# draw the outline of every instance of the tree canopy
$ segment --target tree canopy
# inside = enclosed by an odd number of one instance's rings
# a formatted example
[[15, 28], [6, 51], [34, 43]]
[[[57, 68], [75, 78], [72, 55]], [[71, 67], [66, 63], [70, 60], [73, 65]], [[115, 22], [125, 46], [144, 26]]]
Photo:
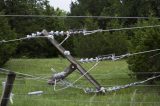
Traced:
[[[8, 20], [5, 18], [0, 17], [0, 27], [1, 25], [0, 32], [0, 40], [4, 40], [5, 38], [5, 40], [12, 39], [16, 38], [16, 35], [13, 29], [12, 31], [11, 28], [8, 23]], [[12, 56], [14, 52], [16, 47], [16, 43], [10, 44], [6, 44], [0, 43], [0, 67], [6, 62], [8, 61], [11, 56]], [[4, 14], [2, 13], [0, 13], [0, 14]]]

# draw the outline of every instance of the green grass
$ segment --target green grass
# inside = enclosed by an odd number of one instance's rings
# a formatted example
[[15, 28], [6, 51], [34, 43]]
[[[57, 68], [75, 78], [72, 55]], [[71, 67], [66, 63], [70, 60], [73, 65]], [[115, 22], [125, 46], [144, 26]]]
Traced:
[[[71, 88], [56, 92], [54, 91], [53, 86], [48, 85], [46, 80], [37, 80], [25, 79], [17, 75], [13, 91], [14, 95], [15, 93], [14, 100], [14, 104], [10, 105], [11, 106], [156, 106], [160, 105], [160, 103], [156, 103], [160, 101], [160, 91], [159, 87], [139, 87], [141, 86], [133, 87], [129, 88], [115, 92], [109, 93], [107, 93], [104, 95], [85, 94], [82, 90]], [[18, 72], [20, 72], [37, 76], [48, 78], [50, 77], [52, 73], [51, 68], [57, 69], [55, 70], [58, 71], [62, 71], [70, 64], [64, 59], [11, 59], [5, 66], [5, 68]], [[136, 79], [134, 78], [130, 78], [128, 75], [130, 72], [127, 67], [127, 63], [124, 61], [118, 61], [114, 62], [110, 61], [104, 61], [106, 62], [102, 62], [95, 68], [90, 72], [99, 83], [105, 86], [114, 85], [121, 85], [130, 83], [136, 81]], [[28, 96], [27, 93], [33, 91], [44, 91], [45, 94], [44, 94], [37, 96]], [[68, 80], [72, 82], [80, 76], [77, 72], [75, 72], [67, 78]], [[87, 87], [91, 87], [92, 85], [87, 81], [83, 79], [82, 79], [75, 84], [81, 85], [85, 85]], [[90, 64], [81, 64], [86, 68], [84, 69], [88, 69], [94, 65], [93, 63], [88, 63]], [[0, 76], [0, 82], [4, 81], [6, 76], [2, 74]], [[2, 91], [2, 87], [0, 87], [0, 92]], [[100, 75], [95, 75], [97, 74], [102, 74]]]

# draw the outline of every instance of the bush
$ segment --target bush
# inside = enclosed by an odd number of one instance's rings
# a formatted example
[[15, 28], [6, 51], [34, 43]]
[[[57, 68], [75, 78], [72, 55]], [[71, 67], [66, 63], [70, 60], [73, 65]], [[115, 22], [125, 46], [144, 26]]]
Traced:
[[[7, 43], [1, 43], [0, 46], [0, 68], [3, 64], [4, 65], [5, 62], [7, 62], [14, 52], [15, 50], [16, 44], [15, 43], [9, 44], [11, 43], [5, 44]], [[0, 41], [3, 40], [12, 39], [16, 37], [16, 36], [13, 30], [11, 30], [10, 25], [9, 27], [7, 19], [0, 17], [0, 27], [1, 25], [0, 32]]]
[[[128, 62], [129, 64], [129, 69], [134, 72], [136, 76], [139, 79], [143, 79], [157, 74], [151, 74], [150, 72], [156, 72], [160, 71], [160, 55], [157, 53], [159, 53], [158, 51], [156, 52], [148, 53], [134, 56], [129, 58]], [[160, 28], [158, 27], [156, 28], [149, 28], [141, 29], [134, 31], [134, 35], [135, 35], [132, 40], [131, 43], [130, 51], [134, 52], [145, 51], [160, 48]], [[159, 23], [160, 23], [158, 20], [154, 19], [149, 19], [151, 20], [147, 20], [139, 21], [137, 24], [137, 26], [156, 25]], [[149, 72], [148, 74], [139, 74], [136, 72]]]

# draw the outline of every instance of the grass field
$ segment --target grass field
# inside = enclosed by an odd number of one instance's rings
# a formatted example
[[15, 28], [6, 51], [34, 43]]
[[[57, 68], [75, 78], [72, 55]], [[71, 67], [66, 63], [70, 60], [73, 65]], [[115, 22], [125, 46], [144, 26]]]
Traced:
[[[12, 106], [159, 106], [160, 104], [160, 87], [156, 86], [138, 86], [121, 90], [121, 91], [114, 92], [103, 95], [86, 94], [81, 90], [73, 88], [69, 88], [61, 91], [55, 92], [53, 88], [53, 86], [48, 85], [46, 81], [47, 80], [41, 80], [24, 78], [19, 76], [17, 76], [14, 87], [13, 91], [14, 95], [14, 103], [9, 105]], [[5, 66], [5, 68], [16, 71], [16, 72], [20, 72], [37, 76], [48, 78], [50, 77], [52, 73], [51, 68], [57, 69], [55, 70], [58, 71], [63, 71], [65, 67], [69, 65], [69, 63], [64, 59], [11, 59]], [[121, 85], [130, 83], [136, 81], [136, 79], [132, 78], [128, 75], [130, 72], [127, 67], [127, 63], [124, 61], [118, 61], [114, 62], [110, 61], [104, 61], [106, 62], [102, 62], [90, 72], [99, 83], [106, 87], [117, 85]], [[75, 84], [82, 85], [85, 87], [91, 87], [92, 85], [87, 81], [82, 78], [81, 80]], [[75, 72], [67, 78], [68, 80], [72, 82], [80, 76], [79, 73]], [[27, 93], [33, 91], [44, 91], [44, 94], [36, 96], [31, 96], [27, 95]], [[81, 64], [87, 69], [88, 69], [94, 65], [93, 63], [88, 63], [90, 64]], [[5, 80], [6, 75], [0, 73], [0, 80], [1, 82]], [[2, 87], [0, 87], [0, 92], [2, 92]]]

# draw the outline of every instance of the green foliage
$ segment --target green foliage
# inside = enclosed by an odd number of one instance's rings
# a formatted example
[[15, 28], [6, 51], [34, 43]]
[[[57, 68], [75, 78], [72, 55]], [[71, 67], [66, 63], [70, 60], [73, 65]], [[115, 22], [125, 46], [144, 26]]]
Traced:
[[[15, 50], [16, 44], [15, 43], [13, 44], [6, 44], [0, 43], [0, 68], [3, 64], [4, 65], [5, 62], [7, 62], [14, 52]], [[4, 40], [11, 39], [12, 39], [16, 37], [15, 32], [12, 30], [11, 29], [9, 25], [8, 24], [8, 23], [7, 19], [0, 17], [0, 27], [1, 25], [0, 30], [0, 41], [6, 39]]]
[[83, 37], [79, 37], [74, 39], [74, 50], [75, 54], [79, 57], [96, 57], [94, 56], [109, 54], [114, 53], [118, 55], [118, 54], [122, 54], [127, 52], [128, 48], [127, 49], [128, 42], [125, 36], [126, 35], [123, 35], [119, 33], [106, 33], [104, 34], [96, 34]]
[[[79, 56], [91, 56], [89, 57], [95, 56], [101, 54], [113, 53], [120, 54], [127, 52], [127, 49], [131, 42], [130, 52], [135, 52], [142, 51], [159, 48], [159, 38], [160, 40], [159, 32], [159, 28], [147, 28], [145, 29], [141, 29], [134, 31], [129, 31], [123, 32], [123, 31], [104, 33], [98, 33], [93, 36], [88, 36], [84, 38], [78, 38], [74, 41], [75, 47], [74, 49], [76, 54]], [[111, 16], [134, 17], [147, 17], [149, 16], [158, 17], [160, 16], [159, 7], [160, 1], [158, 0], [123, 0], [123, 3], [119, 3], [121, 2], [117, 0], [108, 0], [104, 1], [98, 0], [99, 1], [88, 0], [87, 2], [83, 0], [78, 0], [78, 2], [74, 3], [72, 3], [71, 8], [71, 15], [94, 15]], [[86, 20], [79, 20], [77, 18], [76, 22], [73, 21], [72, 25], [80, 26], [81, 25], [88, 29], [88, 27], [94, 27], [96, 22], [96, 29], [100, 28], [103, 29], [118, 28], [123, 27], [140, 26], [151, 25], [155, 25], [159, 23], [159, 21], [154, 19], [147, 20], [127, 19], [118, 19], [118, 21], [114, 19], [105, 19], [97, 18], [99, 19], [94, 19], [90, 20], [90, 23], [86, 23]], [[150, 53], [142, 55], [138, 55], [130, 58], [128, 62], [129, 64], [129, 69], [136, 73], [137, 72], [156, 72], [160, 70], [159, 64], [160, 62], [158, 51], [153, 53]], [[145, 78], [151, 76], [153, 75], [151, 74], [147, 74], [144, 75], [140, 74], [136, 74], [137, 78]]]
[[[47, 31], [56, 30], [65, 30], [64, 19], [51, 18], [35, 17], [10, 17], [9, 19], [9, 23], [12, 29], [16, 29], [15, 30], [17, 34], [18, 38], [24, 37], [25, 35], [30, 34], [34, 32], [41, 31], [44, 29], [49, 30]], [[52, 7], [50, 6], [48, 1], [46, 0], [6, 0], [5, 3], [6, 4], [4, 8], [3, 9], [5, 12], [5, 14], [27, 15], [65, 15], [66, 13], [61, 10], [57, 9], [56, 10]], [[33, 57], [31, 58], [38, 57], [50, 57], [57, 56], [57, 51], [47, 40], [43, 40], [39, 39], [37, 40], [33, 40], [24, 42], [20, 42], [17, 47], [15, 57]]]
[[151, 11], [155, 13], [156, 16], [159, 16], [160, 15], [159, 11], [159, 7], [160, 1], [158, 0], [122, 0], [124, 1], [122, 7], [123, 11], [121, 11], [121, 14], [124, 16], [150, 16], [150, 13]]
[[[134, 56], [130, 58], [129, 59], [128, 61], [129, 65], [129, 69], [133, 71], [137, 77], [138, 78], [144, 78], [157, 74], [138, 74], [135, 72], [158, 72], [160, 69], [160, 55], [158, 53], [160, 52], [151, 52], [153, 53], [149, 53], [141, 55]], [[132, 52], [136, 52], [150, 50], [160, 48], [160, 37], [159, 32], [160, 34], [160, 28], [149, 28], [141, 30], [136, 30], [134, 33], [135, 35], [131, 42], [132, 43], [132, 47], [131, 45], [130, 49]], [[151, 20], [146, 20], [140, 21], [136, 24], [138, 25], [154, 25], [160, 23], [159, 20], [153, 19], [149, 19]]]
[[[98, 33], [82, 37], [78, 37], [74, 39], [74, 50], [75, 54], [79, 57], [94, 57], [99, 55], [103, 55], [113, 53], [118, 54], [116, 55], [126, 53], [128, 49], [128, 42], [126, 34], [122, 31], [123, 32], [119, 31], [121, 32], [114, 32]], [[85, 22], [85, 28], [87, 28], [87, 30], [91, 30], [98, 29], [98, 26], [96, 22], [92, 19], [87, 18], [84, 22]], [[111, 21], [109, 26], [114, 28], [119, 27], [121, 26], [118, 21]]]
[[[150, 29], [136, 30], [135, 32], [129, 31], [114, 31], [102, 33], [97, 33], [90, 36], [78, 36], [71, 38], [67, 41], [65, 43], [64, 47], [72, 52], [73, 55], [80, 57], [93, 57], [99, 55], [114, 53], [118, 55], [128, 52], [129, 40], [131, 39], [132, 46], [131, 44], [130, 50], [134, 52], [158, 48], [159, 37], [158, 32], [159, 32], [158, 28]], [[17, 34], [18, 38], [22, 37], [33, 32], [40, 31], [44, 29], [51, 30], [63, 30], [74, 29], [72, 30], [81, 29], [92, 30], [99, 29], [103, 29], [118, 28], [135, 25], [137, 26], [146, 25], [152, 25], [160, 23], [156, 20], [142, 21], [137, 21], [137, 19], [132, 20], [130, 19], [113, 19], [89, 18], [47, 18], [39, 17], [41, 18], [25, 17], [12, 17], [8, 18], [11, 29], [14, 29]], [[71, 12], [66, 15], [83, 15], [97, 16], [101, 15], [108, 16], [151, 16], [160, 16], [159, 9], [160, 0], [123, 0], [123, 4], [118, 0], [78, 0], [71, 4]], [[4, 11], [5, 14], [30, 15], [65, 15], [67, 14], [65, 12], [59, 9], [54, 9], [54, 7], [50, 6], [48, 0], [5, 0], [5, 2], [2, 0], [0, 2], [0, 11]], [[34, 40], [23, 42], [21, 42], [16, 50], [15, 57], [44, 57], [51, 57], [59, 55], [57, 51], [47, 40], [38, 39], [40, 40]], [[155, 71], [159, 68], [158, 64], [159, 62], [155, 56], [150, 59], [147, 57], [155, 54], [148, 54], [146, 55], [141, 55], [134, 57], [130, 58], [128, 62], [130, 69], [134, 72], [136, 72], [143, 69], [143, 71]], [[14, 45], [13, 48], [9, 45], [2, 45], [6, 48], [11, 48], [13, 49], [10, 51], [14, 51]], [[58, 37], [57, 40], [62, 41], [64, 37]], [[7, 37], [13, 37], [12, 35]], [[135, 36], [131, 38], [134, 34]], [[7, 49], [3, 51], [6, 52]], [[11, 54], [12, 54], [12, 52], [9, 52]], [[7, 32], [10, 33], [10, 31]]]

